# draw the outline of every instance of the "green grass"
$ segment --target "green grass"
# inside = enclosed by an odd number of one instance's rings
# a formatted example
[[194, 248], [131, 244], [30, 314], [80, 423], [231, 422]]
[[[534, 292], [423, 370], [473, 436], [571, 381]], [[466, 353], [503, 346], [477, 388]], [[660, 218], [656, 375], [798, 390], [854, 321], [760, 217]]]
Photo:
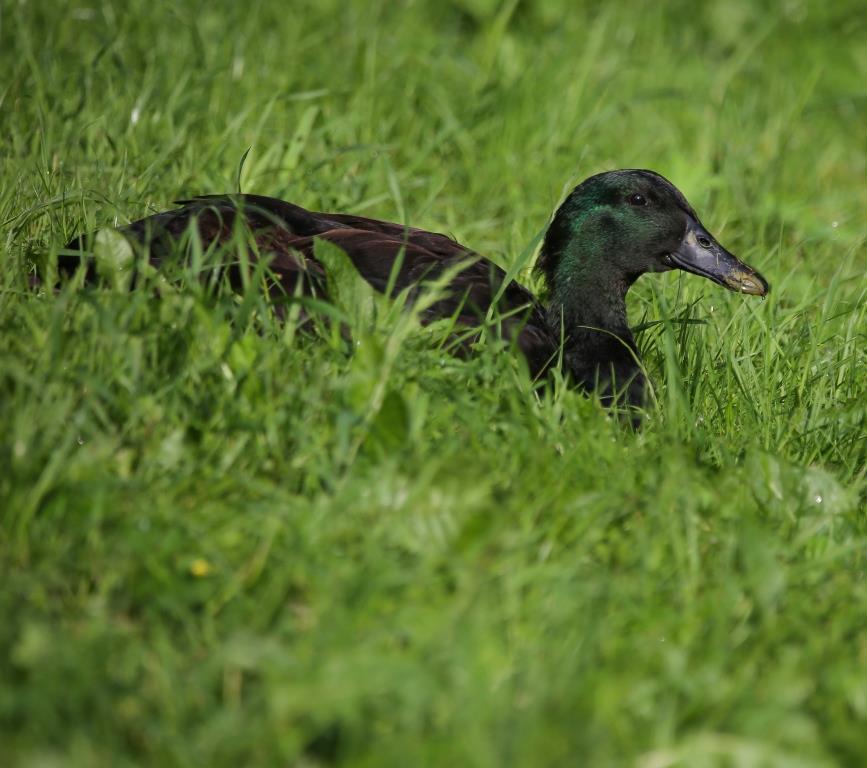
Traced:
[[[432, 2], [11, 0], [0, 7], [0, 764], [13, 766], [368, 765], [727, 767], [863, 765], [867, 748], [867, 567], [865, 212], [867, 208], [867, 28], [859, 2], [592, 3], [459, 0]], [[354, 354], [324, 328], [310, 335], [273, 319], [255, 286], [242, 296], [206, 293], [194, 280], [136, 290], [29, 290], [28, 279], [75, 232], [130, 220], [189, 194], [233, 190], [246, 148], [242, 189], [442, 230], [508, 266], [531, 244], [565, 191], [587, 174], [614, 167], [653, 167], [677, 183], [725, 245], [766, 274], [774, 289], [766, 302], [737, 296], [697, 278], [672, 274], [641, 279], [629, 298], [655, 395], [644, 429], [636, 435], [559, 381], [537, 396], [516, 359], [491, 341], [466, 361], [441, 350], [442, 334], [386, 307], [353, 313]]]

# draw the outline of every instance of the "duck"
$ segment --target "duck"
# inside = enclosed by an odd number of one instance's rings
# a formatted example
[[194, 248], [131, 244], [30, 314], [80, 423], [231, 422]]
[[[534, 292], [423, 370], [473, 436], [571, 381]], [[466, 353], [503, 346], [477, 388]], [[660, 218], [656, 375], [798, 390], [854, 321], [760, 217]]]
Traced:
[[[445, 234], [346, 213], [315, 212], [281, 199], [252, 194], [202, 195], [178, 201], [175, 208], [134, 221], [118, 230], [157, 268], [178, 251], [179, 245], [194, 227], [203, 246], [230, 249], [236, 226], [243, 225], [256, 244], [250, 259], [269, 257], [269, 295], [276, 301], [303, 294], [328, 299], [325, 267], [316, 257], [314, 243], [318, 238], [336, 246], [347, 255], [361, 277], [379, 293], [408, 291], [410, 302], [428, 281], [450, 273], [446, 295], [423, 311], [423, 323], [447, 317], [464, 329], [481, 328], [493, 309], [500, 318], [499, 331], [523, 356], [532, 379], [539, 380], [557, 364], [575, 387], [599, 397], [604, 406], [621, 405], [636, 413], [646, 405], [647, 383], [635, 338], [627, 320], [626, 296], [640, 275], [678, 269], [710, 280], [727, 289], [747, 295], [766, 296], [771, 288], [763, 276], [723, 247], [704, 225], [683, 194], [660, 173], [643, 169], [620, 169], [594, 174], [577, 185], [559, 205], [545, 232], [535, 268], [541, 274], [546, 290], [542, 298], [514, 280], [498, 265]], [[60, 252], [60, 269], [72, 273], [90, 253], [91, 237], [78, 236]], [[228, 264], [229, 280], [236, 286], [241, 286], [240, 266]], [[92, 259], [86, 273], [94, 275]]]

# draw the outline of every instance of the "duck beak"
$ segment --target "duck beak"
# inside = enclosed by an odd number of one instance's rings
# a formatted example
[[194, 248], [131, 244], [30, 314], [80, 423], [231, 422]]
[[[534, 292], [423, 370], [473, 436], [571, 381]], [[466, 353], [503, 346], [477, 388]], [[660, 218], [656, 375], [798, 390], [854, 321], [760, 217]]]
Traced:
[[690, 220], [684, 237], [678, 248], [668, 256], [672, 265], [684, 270], [707, 278], [733, 291], [751, 295], [766, 296], [769, 291], [769, 284], [759, 273], [722, 247], [698, 221]]

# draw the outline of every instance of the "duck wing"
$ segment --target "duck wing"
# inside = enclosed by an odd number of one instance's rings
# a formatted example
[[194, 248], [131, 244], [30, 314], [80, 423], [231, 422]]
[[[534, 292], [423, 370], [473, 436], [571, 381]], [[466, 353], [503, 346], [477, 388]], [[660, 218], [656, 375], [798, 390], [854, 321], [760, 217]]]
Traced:
[[[146, 247], [150, 263], [157, 268], [178, 251], [178, 244], [193, 231], [205, 247], [222, 247], [229, 251], [241, 225], [245, 237], [254, 239], [259, 255], [270, 257], [269, 267], [275, 280], [268, 289], [273, 298], [293, 294], [300, 288], [302, 293], [327, 297], [324, 267], [315, 259], [314, 244], [317, 238], [330, 242], [345, 252], [361, 276], [377, 291], [386, 292], [399, 254], [404, 254], [394, 281], [395, 293], [410, 287], [410, 298], [424, 281], [434, 279], [456, 264], [466, 265], [450, 281], [447, 295], [427, 310], [423, 319], [428, 322], [454, 316], [460, 325], [472, 328], [483, 324], [495, 300], [501, 335], [515, 342], [527, 358], [532, 375], [537, 376], [548, 366], [557, 348], [548, 331], [544, 313], [533, 294], [513, 281], [503, 288], [506, 274], [501, 268], [446, 235], [389, 222], [348, 214], [315, 212], [276, 198], [248, 194], [199, 196], [177, 202], [180, 207], [135, 221], [120, 230], [132, 241]], [[85, 236], [70, 242], [61, 258], [61, 269], [74, 270], [80, 262], [75, 252], [87, 251]], [[241, 286], [240, 265], [226, 264], [231, 284]]]

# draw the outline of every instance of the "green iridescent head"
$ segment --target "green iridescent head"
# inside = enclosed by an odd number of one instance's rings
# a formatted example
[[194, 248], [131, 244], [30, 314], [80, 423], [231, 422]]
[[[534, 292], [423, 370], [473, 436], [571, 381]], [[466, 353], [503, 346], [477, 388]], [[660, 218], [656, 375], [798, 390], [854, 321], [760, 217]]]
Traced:
[[552, 291], [560, 294], [576, 274], [591, 277], [600, 285], [613, 281], [628, 286], [644, 272], [659, 272], [677, 268], [706, 277], [734, 291], [757, 295], [766, 295], [770, 287], [761, 275], [725, 249], [703, 226], [694, 210], [676, 187], [657, 173], [646, 170], [615, 170], [592, 176], [576, 187], [559, 208], [547, 232], [538, 266], [545, 274]]

